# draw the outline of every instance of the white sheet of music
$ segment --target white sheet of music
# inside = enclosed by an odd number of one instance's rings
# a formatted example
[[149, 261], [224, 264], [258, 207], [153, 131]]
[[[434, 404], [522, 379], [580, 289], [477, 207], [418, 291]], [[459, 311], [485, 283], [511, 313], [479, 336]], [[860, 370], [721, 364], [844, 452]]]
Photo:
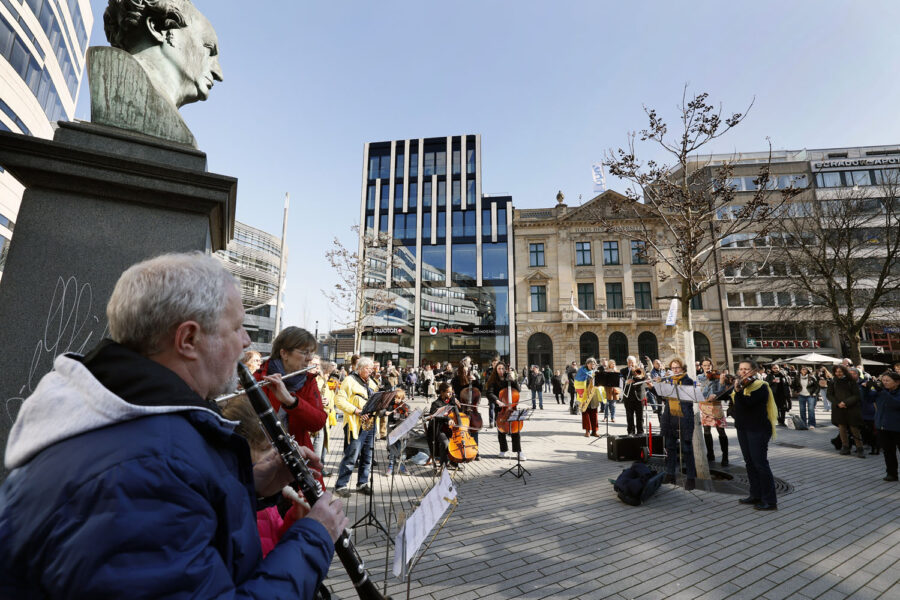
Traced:
[[397, 425], [388, 435], [388, 443], [393, 444], [407, 434], [418, 423], [422, 413], [422, 409], [417, 409], [404, 420]]
[[694, 386], [676, 386], [670, 383], [662, 382], [654, 383], [653, 389], [658, 397], [669, 399], [676, 399], [681, 401], [694, 402], [700, 402], [705, 400], [701, 388]]
[[414, 556], [457, 495], [456, 487], [451, 478], [448, 471], [444, 470], [438, 483], [425, 497], [418, 508], [406, 521], [395, 540], [395, 549], [393, 565], [393, 572], [395, 576], [400, 577], [405, 567]]

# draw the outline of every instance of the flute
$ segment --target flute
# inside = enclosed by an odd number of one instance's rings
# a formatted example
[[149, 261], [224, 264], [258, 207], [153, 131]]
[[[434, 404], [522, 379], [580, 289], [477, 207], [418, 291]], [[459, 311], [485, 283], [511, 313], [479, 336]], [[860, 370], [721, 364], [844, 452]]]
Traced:
[[[233, 393], [224, 395], [216, 398], [215, 401], [217, 404], [221, 404], [227, 401], [245, 394], [245, 390], [240, 390]], [[282, 376], [282, 381], [289, 378], [318, 368], [317, 364], [316, 366], [308, 366], [304, 368]], [[264, 387], [272, 383], [266, 380], [259, 382], [259, 387]]]
[[[255, 381], [246, 366], [240, 363], [237, 366], [239, 378], [244, 390], [260, 421], [267, 436], [292, 474], [301, 492], [310, 506], [314, 505], [324, 493], [321, 485], [313, 476], [301, 454], [297, 442], [285, 430], [276, 417], [271, 405], [261, 389], [262, 385]], [[348, 531], [344, 530], [335, 543], [335, 550], [348, 573], [356, 589], [357, 593], [362, 600], [386, 600], [369, 577], [364, 564], [352, 543]]]

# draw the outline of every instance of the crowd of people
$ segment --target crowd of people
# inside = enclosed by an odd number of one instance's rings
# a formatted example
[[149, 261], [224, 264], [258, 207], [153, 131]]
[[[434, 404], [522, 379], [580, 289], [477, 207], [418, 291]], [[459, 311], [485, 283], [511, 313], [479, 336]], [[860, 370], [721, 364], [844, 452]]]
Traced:
[[[315, 336], [296, 326], [280, 331], [267, 358], [249, 351], [238, 285], [217, 259], [196, 253], [166, 255], [131, 266], [118, 280], [107, 308], [110, 336], [85, 356], [62, 355], [23, 405], [10, 435], [4, 462], [11, 472], [0, 488], [0, 594], [5, 597], [120, 597], [138, 589], [150, 597], [201, 594], [205, 596], [312, 597], [327, 573], [335, 545], [349, 523], [338, 497], [348, 497], [354, 472], [356, 493], [370, 495], [375, 439], [381, 439], [409, 413], [408, 398], [425, 396], [429, 462], [450, 467], [449, 438], [464, 428], [477, 445], [478, 429], [497, 430], [500, 457], [525, 461], [521, 434], [509, 417], [521, 391], [529, 390], [531, 409], [542, 410], [544, 392], [578, 416], [584, 436], [598, 436], [598, 419], [614, 423], [616, 403], [624, 404], [628, 434], [643, 435], [646, 417], [656, 414], [666, 447], [665, 480], [673, 483], [683, 467], [685, 489], [696, 486], [693, 455], [694, 411], [699, 411], [709, 463], [715, 461], [714, 434], [718, 435], [721, 466], [729, 465], [727, 419], [733, 420], [750, 483], [750, 496], [739, 501], [764, 511], [777, 509], [774, 480], [767, 458], [768, 443], [791, 417], [799, 429], [816, 428], [815, 409], [820, 399], [838, 430], [834, 448], [843, 455], [883, 454], [887, 481], [897, 481], [900, 440], [900, 363], [875, 378], [846, 361], [832, 368], [741, 362], [736, 374], [715, 370], [708, 357], [690, 368], [679, 358], [642, 362], [631, 356], [620, 369], [612, 360], [591, 358], [558, 371], [536, 365], [518, 370], [495, 357], [483, 369], [469, 359], [411, 369], [357, 355], [341, 367], [317, 356]], [[229, 394], [221, 407], [216, 401], [237, 388], [236, 365], [240, 359], [252, 373], [323, 490], [314, 498], [302, 498], [290, 487], [295, 478], [269, 443], [245, 394]], [[341, 423], [343, 447], [333, 495], [324, 489], [324, 456], [334, 445], [333, 428]], [[387, 473], [405, 474], [404, 440], [389, 445]], [[671, 389], [698, 387], [697, 401], [686, 401]], [[482, 423], [478, 397], [485, 398], [488, 420]], [[800, 415], [791, 412], [796, 399]]]

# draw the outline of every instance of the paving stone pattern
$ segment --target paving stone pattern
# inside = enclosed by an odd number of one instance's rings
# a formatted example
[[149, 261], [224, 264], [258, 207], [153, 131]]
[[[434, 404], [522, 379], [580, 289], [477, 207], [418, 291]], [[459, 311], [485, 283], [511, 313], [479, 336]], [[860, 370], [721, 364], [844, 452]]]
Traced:
[[[793, 485], [794, 492], [780, 496], [778, 512], [760, 512], [739, 504], [735, 495], [683, 490], [667, 484], [645, 506], [631, 507], [618, 500], [609, 482], [629, 464], [607, 460], [605, 439], [591, 445], [580, 429], [580, 416], [569, 415], [565, 406], [546, 403], [525, 426], [522, 443], [532, 475], [523, 480], [500, 474], [515, 462], [499, 459], [496, 430], [480, 432], [480, 461], [467, 464], [453, 475], [459, 489], [459, 504], [412, 572], [409, 597], [419, 599], [472, 598], [687, 599], [900, 599], [900, 484], [883, 482], [884, 464], [882, 456], [839, 456], [830, 442], [837, 429], [829, 425], [810, 431], [778, 430], [778, 440], [800, 448], [770, 444], [769, 457], [775, 475]], [[373, 484], [375, 516], [396, 536], [398, 514], [405, 517], [434, 483], [432, 467], [410, 466], [410, 476], [385, 477], [387, 458], [384, 440], [377, 443]], [[384, 585], [386, 537], [376, 528], [356, 528], [355, 542], [380, 590]], [[326, 581], [336, 596], [346, 599], [357, 597], [337, 557]], [[343, 435], [336, 426], [326, 466], [335, 473], [326, 482], [333, 490]], [[368, 497], [355, 493], [343, 503], [352, 523], [366, 513]], [[396, 600], [407, 597], [407, 584], [389, 576], [388, 593]], [[737, 467], [743, 466], [734, 429], [729, 426], [730, 460]], [[625, 434], [624, 413], [609, 433]], [[828, 414], [819, 412], [818, 423], [829, 423]]]

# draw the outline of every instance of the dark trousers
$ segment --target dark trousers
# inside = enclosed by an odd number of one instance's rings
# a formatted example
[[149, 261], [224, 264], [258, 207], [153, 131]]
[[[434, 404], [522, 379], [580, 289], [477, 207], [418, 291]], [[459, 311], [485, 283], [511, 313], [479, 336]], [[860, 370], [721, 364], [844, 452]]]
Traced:
[[625, 404], [627, 425], [627, 434], [643, 434], [643, 407], [639, 400], [638, 402], [626, 402]]
[[759, 498], [763, 503], [773, 504], [777, 503], [774, 478], [767, 457], [768, 444], [771, 437], [771, 431], [748, 431], [738, 427], [737, 431], [739, 444], [745, 463], [750, 486], [750, 497]]
[[696, 466], [693, 453], [693, 449], [691, 436], [682, 430], [681, 434], [676, 430], [664, 433], [664, 439], [666, 451], [666, 473], [670, 475], [675, 475], [679, 462], [678, 454], [679, 452], [679, 440], [683, 465], [685, 472], [686, 478], [696, 478]]
[[[514, 434], [509, 434], [512, 440], [512, 448], [514, 452], [521, 452], [521, 440], [520, 433], [512, 433]], [[501, 453], [502, 452], [508, 452], [508, 447], [506, 436], [508, 435], [498, 431], [498, 440]]]
[[[704, 439], [707, 450], [707, 458], [710, 463], [715, 460], [713, 445], [713, 438], [710, 426], [703, 426], [704, 434]], [[716, 427], [720, 444], [723, 459], [727, 459], [728, 451], [728, 439], [725, 429]]]
[[776, 399], [777, 415], [778, 424], [785, 425], [785, 421], [786, 417], [788, 400], [781, 399], [777, 400]]
[[897, 477], [898, 475], [898, 465], [897, 452], [900, 447], [900, 432], [896, 431], [878, 430], [878, 441], [883, 452], [887, 475]]
[[564, 396], [562, 392], [558, 393], [554, 393], [555, 398], [558, 404], [565, 404], [564, 397]]
[[574, 392], [570, 392], [570, 408], [574, 407], [576, 398], [576, 393]]

